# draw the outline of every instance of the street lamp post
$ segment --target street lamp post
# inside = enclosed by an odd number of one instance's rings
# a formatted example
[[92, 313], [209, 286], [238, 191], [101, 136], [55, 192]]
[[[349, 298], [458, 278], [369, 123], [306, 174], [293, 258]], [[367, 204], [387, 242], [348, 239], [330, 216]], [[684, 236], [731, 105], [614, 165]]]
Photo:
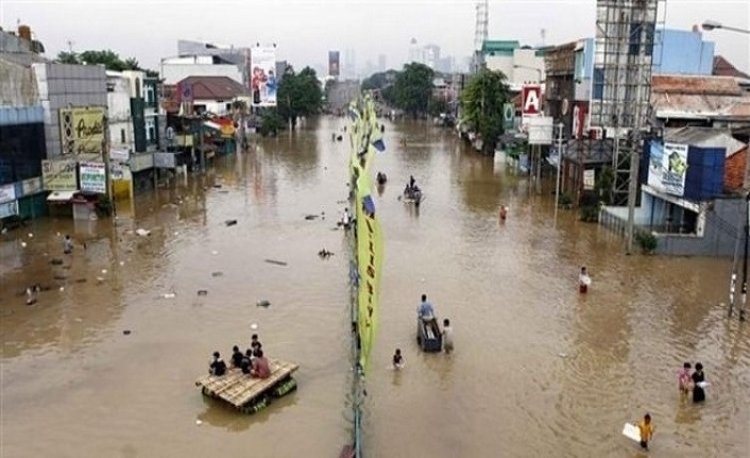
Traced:
[[721, 29], [746, 34], [750, 34], [750, 30], [746, 29], [737, 28], [737, 27], [726, 26], [716, 21], [712, 20], [705, 20], [702, 26], [703, 30], [708, 31], [712, 31], [717, 29]]

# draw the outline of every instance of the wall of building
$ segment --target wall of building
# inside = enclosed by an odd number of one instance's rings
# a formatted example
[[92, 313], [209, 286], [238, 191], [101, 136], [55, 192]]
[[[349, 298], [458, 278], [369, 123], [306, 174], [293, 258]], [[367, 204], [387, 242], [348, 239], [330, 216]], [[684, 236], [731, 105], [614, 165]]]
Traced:
[[[224, 100], [220, 101], [214, 100], [197, 100], [193, 102], [193, 107], [197, 109], [200, 108], [208, 112], [220, 115], [224, 115], [231, 111], [232, 100]], [[227, 108], [228, 104], [230, 108]]]
[[675, 74], [712, 75], [714, 52], [714, 43], [709, 41], [703, 41], [703, 35], [699, 32], [666, 29], [656, 31], [655, 44], [653, 55], [653, 74]]
[[44, 109], [44, 117], [47, 158], [55, 158], [61, 156], [60, 128], [59, 109], [67, 107], [103, 107], [107, 106], [106, 74], [104, 66], [92, 65], [74, 65], [51, 63], [36, 63], [31, 65], [36, 78], [41, 104]]
[[226, 76], [242, 84], [243, 80], [243, 75], [237, 66], [226, 64], [180, 64], [162, 63], [160, 75], [164, 84], [173, 85], [186, 78], [192, 76]]
[[0, 58], [0, 105], [13, 106], [29, 106], [38, 104], [39, 100], [38, 90], [35, 82], [33, 74], [30, 68], [6, 61]]

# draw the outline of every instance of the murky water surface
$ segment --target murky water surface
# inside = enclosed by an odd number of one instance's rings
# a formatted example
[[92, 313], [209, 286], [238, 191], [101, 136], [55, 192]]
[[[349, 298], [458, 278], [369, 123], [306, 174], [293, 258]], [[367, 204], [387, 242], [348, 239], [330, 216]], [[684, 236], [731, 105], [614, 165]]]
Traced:
[[[351, 436], [347, 242], [334, 223], [346, 196], [347, 142], [331, 142], [331, 133], [345, 125], [343, 119], [323, 118], [295, 135], [260, 141], [245, 153], [220, 159], [210, 174], [139, 196], [134, 208], [121, 208], [119, 225], [47, 219], [0, 237], [1, 457], [84, 456], [156, 457], [187, 456], [332, 457]], [[744, 457], [750, 455], [750, 325], [726, 320], [725, 302], [730, 265], [728, 260], [624, 256], [620, 239], [564, 210], [555, 225], [549, 189], [539, 198], [501, 159], [482, 158], [462, 148], [451, 132], [423, 125], [386, 123], [387, 154], [378, 155], [376, 167], [391, 178], [377, 201], [386, 241], [380, 331], [368, 377], [364, 440], [367, 457], [641, 456], [637, 446], [619, 434], [623, 424], [650, 412], [657, 427], [651, 453], [660, 456], [711, 456]], [[202, 396], [192, 382], [205, 371], [210, 352], [248, 344], [254, 322], [269, 355], [299, 363], [299, 390], [256, 416], [243, 416]], [[452, 355], [419, 353], [415, 340], [415, 310], [421, 293], [428, 293], [441, 317], [451, 318], [457, 350]], [[703, 361], [710, 384], [707, 404], [696, 407], [679, 399], [675, 374], [683, 361]], [[419, 212], [396, 199], [412, 173], [427, 196]], [[587, 264], [595, 282], [585, 297], [575, 290], [579, 265]], [[59, 234], [71, 233], [87, 246], [64, 258]], [[24, 306], [23, 288], [36, 282], [47, 288], [34, 306]], [[408, 365], [400, 373], [388, 369], [394, 348], [401, 347]], [[496, 211], [501, 203], [510, 206], [508, 221], [499, 225]], [[336, 254], [324, 262], [316, 254], [324, 246]], [[146, 238], [132, 233], [138, 227], [152, 231]], [[255, 307], [260, 298], [272, 302], [269, 308]], [[49, 264], [53, 258], [65, 259], [62, 267]], [[238, 219], [236, 226], [225, 226], [226, 219]], [[287, 262], [286, 266], [267, 263], [266, 259]]]

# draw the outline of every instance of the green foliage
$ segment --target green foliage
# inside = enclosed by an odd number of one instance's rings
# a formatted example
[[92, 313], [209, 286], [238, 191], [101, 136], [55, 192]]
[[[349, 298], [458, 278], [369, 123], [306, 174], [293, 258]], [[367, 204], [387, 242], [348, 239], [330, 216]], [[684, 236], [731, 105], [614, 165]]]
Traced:
[[600, 201], [601, 202], [606, 205], [611, 205], [613, 201], [612, 191], [614, 182], [614, 174], [611, 167], [604, 167], [598, 174], [595, 184], [594, 190]]
[[297, 118], [303, 116], [309, 116], [319, 113], [323, 105], [323, 93], [321, 87], [314, 70], [307, 66], [300, 72], [296, 74], [293, 68], [289, 65], [279, 85], [277, 100], [277, 110], [279, 115], [286, 120], [291, 120], [295, 127]]
[[266, 109], [261, 115], [260, 124], [257, 131], [263, 136], [275, 136], [280, 131], [284, 129], [286, 125], [283, 118], [279, 114], [277, 110], [273, 109]]
[[411, 63], [405, 65], [403, 70], [397, 74], [393, 89], [393, 101], [396, 106], [414, 117], [427, 112], [432, 93], [432, 84], [434, 73], [432, 69], [425, 65], [417, 63]]
[[658, 242], [657, 238], [653, 234], [646, 232], [639, 231], [635, 233], [635, 238], [641, 249], [644, 254], [652, 254], [656, 250]]
[[63, 64], [79, 64], [81, 63], [78, 58], [78, 55], [72, 52], [61, 51], [58, 55], [56, 61]]
[[567, 209], [571, 208], [573, 204], [573, 200], [572, 196], [568, 193], [561, 193], [558, 202], [558, 207], [561, 208]]
[[98, 199], [95, 204], [95, 211], [99, 217], [107, 217], [111, 215], [113, 211], [113, 203], [109, 197], [105, 195], [101, 195]]
[[[111, 50], [88, 50], [81, 53], [67, 52], [63, 51], [58, 54], [56, 61], [60, 63], [73, 64], [100, 65], [104, 65], [107, 70], [117, 71], [132, 70], [143, 70], [136, 59], [132, 57], [122, 60], [118, 54]], [[158, 76], [158, 72], [146, 70], [147, 76]]]
[[580, 220], [584, 222], [592, 222], [594, 223], [598, 222], [599, 212], [600, 208], [599, 205], [589, 205], [585, 206], [580, 206]]
[[502, 72], [482, 69], [479, 74], [470, 80], [463, 92], [460, 100], [462, 111], [462, 121], [481, 136], [484, 151], [490, 153], [494, 152], [499, 138], [503, 133], [503, 106], [509, 99], [509, 91], [505, 82], [506, 78]]

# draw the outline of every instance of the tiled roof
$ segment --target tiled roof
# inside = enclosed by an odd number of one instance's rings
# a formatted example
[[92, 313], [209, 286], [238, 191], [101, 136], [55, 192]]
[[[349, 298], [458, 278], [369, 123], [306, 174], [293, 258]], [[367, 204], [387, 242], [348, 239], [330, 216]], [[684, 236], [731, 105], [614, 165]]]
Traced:
[[182, 79], [177, 86], [192, 88], [192, 96], [193, 100], [231, 100], [235, 98], [248, 95], [248, 92], [242, 84], [226, 76], [196, 76]]
[[727, 60], [722, 56], [714, 56], [713, 65], [713, 75], [720, 76], [727, 76], [743, 78], [750, 78], [748, 74], [744, 73], [739, 70]]

